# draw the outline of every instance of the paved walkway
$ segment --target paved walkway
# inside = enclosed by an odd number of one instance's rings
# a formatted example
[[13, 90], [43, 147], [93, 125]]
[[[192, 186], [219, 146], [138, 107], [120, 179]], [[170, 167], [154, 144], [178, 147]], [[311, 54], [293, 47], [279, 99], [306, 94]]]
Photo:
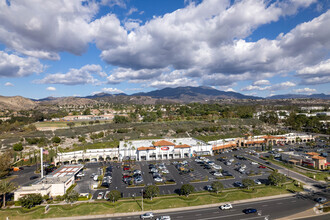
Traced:
[[[100, 218], [110, 217], [131, 216], [136, 216], [142, 214], [146, 212], [139, 211], [141, 212], [121, 213], [106, 214], [100, 215], [79, 216], [64, 217], [60, 218], [56, 218], [42, 219], [45, 220], [54, 220], [52, 219], [61, 220], [77, 220], [81, 219]], [[224, 204], [226, 203], [216, 203], [214, 204], [210, 204], [198, 206], [186, 207], [174, 208], [170, 209], [154, 210], [151, 212], [158, 213], [163, 213], [180, 211], [189, 210], [200, 209], [212, 207], [216, 207]], [[278, 195], [266, 197], [249, 199], [243, 200], [239, 200], [231, 202], [231, 204], [235, 204], [252, 202], [256, 201], [265, 200], [271, 199], [282, 198], [293, 196], [293, 194], [281, 194], [283, 195]]]
[[330, 214], [329, 212], [327, 213], [316, 213], [313, 209], [313, 208], [307, 210], [306, 211], [295, 214], [294, 215], [288, 216], [287, 217], [278, 219], [279, 220], [288, 220], [303, 219], [313, 217], [324, 215]]

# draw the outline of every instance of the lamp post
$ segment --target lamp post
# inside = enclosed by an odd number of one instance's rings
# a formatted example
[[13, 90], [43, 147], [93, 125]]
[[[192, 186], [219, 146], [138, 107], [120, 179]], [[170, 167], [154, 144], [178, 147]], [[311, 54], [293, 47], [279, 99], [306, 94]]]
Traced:
[[142, 213], [143, 211], [143, 189], [141, 189], [142, 197]]

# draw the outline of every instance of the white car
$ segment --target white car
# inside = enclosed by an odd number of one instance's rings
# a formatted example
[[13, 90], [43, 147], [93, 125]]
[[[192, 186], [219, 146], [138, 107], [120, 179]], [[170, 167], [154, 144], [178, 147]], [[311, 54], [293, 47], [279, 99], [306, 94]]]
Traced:
[[100, 192], [97, 197], [97, 199], [103, 199], [103, 192]]
[[104, 197], [104, 199], [107, 199], [107, 195], [111, 192], [110, 191], [106, 191]]
[[143, 214], [139, 217], [142, 219], [150, 219], [154, 217], [154, 214], [152, 212], [148, 212]]
[[198, 162], [196, 163], [201, 162], [203, 161], [197, 158], [196, 160], [195, 158], [195, 162]]
[[246, 165], [244, 164], [240, 166], [242, 167], [241, 168], [245, 169], [246, 167]]
[[233, 208], [231, 204], [223, 204], [225, 205], [221, 205], [220, 208], [222, 210], [228, 210]]
[[218, 172], [216, 172], [212, 175], [217, 176], [221, 176], [219, 177], [223, 176], [222, 173]]
[[253, 181], [258, 185], [261, 185], [262, 183], [257, 179]]
[[252, 165], [258, 165], [258, 163], [256, 162], [251, 162]]
[[86, 175], [83, 173], [79, 173], [78, 172], [77, 177], [84, 177]]
[[159, 217], [155, 220], [171, 220], [170, 216], [160, 216], [162, 217]]
[[214, 169], [219, 170], [223, 168], [219, 165], [216, 165], [216, 164], [212, 166]]
[[162, 173], [168, 174], [170, 172], [166, 169], [162, 170]]
[[229, 162], [232, 162], [230, 163], [234, 162], [234, 159], [229, 159]]
[[98, 181], [98, 175], [95, 175], [93, 178], [94, 181]]
[[162, 178], [158, 177], [154, 178], [154, 181], [157, 182], [162, 182], [164, 180]]

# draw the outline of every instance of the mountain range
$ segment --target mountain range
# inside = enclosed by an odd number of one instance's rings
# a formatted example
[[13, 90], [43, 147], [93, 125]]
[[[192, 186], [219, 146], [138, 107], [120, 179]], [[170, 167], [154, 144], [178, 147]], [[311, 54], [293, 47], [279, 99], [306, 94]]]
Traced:
[[330, 95], [322, 94], [324, 93], [308, 95], [294, 94], [276, 95], [265, 98], [254, 96], [250, 96], [235, 92], [229, 91], [222, 91], [209, 87], [202, 86], [196, 87], [186, 86], [188, 87], [167, 88], [146, 92], [142, 92], [129, 95], [122, 93], [118, 94], [100, 93], [94, 95], [82, 97], [48, 97], [41, 99], [30, 99], [19, 96], [10, 97], [0, 96], [0, 108], [5, 109], [28, 109], [36, 107], [39, 104], [43, 105], [54, 104], [73, 104], [77, 105], [94, 104], [100, 101], [103, 102], [134, 104], [157, 104], [180, 103], [190, 103], [195, 102], [206, 103], [213, 102], [217, 100], [268, 100], [299, 99], [323, 99], [330, 100]]

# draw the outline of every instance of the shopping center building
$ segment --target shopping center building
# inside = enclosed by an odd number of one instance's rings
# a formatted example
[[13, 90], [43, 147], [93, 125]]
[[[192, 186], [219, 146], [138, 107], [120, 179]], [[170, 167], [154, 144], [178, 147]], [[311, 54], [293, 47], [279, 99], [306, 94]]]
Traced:
[[160, 139], [138, 140], [129, 140], [121, 141], [118, 148], [91, 149], [83, 151], [76, 151], [64, 153], [59, 153], [55, 159], [55, 164], [73, 164], [85, 162], [114, 161], [136, 160], [140, 161], [145, 160], [162, 160], [186, 158], [203, 155], [211, 155], [230, 149], [240, 147], [253, 147], [257, 146], [290, 144], [298, 142], [308, 142], [315, 139], [313, 136], [301, 133], [287, 133], [289, 134], [278, 135], [270, 136], [272, 135], [249, 136], [235, 138], [221, 139], [215, 141], [211, 141], [207, 143], [194, 138], [168, 138]]

